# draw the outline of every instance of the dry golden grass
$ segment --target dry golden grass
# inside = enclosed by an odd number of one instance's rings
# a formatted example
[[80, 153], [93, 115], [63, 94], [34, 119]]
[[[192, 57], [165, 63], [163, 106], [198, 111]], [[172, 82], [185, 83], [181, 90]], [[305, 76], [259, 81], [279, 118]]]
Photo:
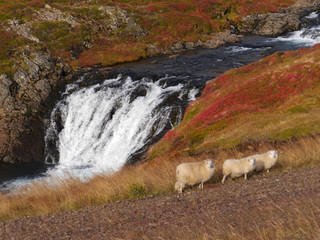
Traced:
[[143, 196], [149, 194], [160, 194], [164, 192], [172, 191], [175, 177], [175, 165], [169, 161], [160, 165], [147, 167], [143, 166], [129, 166], [125, 167], [119, 172], [109, 177], [103, 175], [97, 176], [88, 182], [82, 182], [78, 179], [71, 177], [67, 179], [55, 179], [55, 183], [50, 183], [45, 181], [35, 182], [33, 184], [11, 194], [4, 195], [0, 194], [0, 219], [4, 220], [22, 217], [22, 216], [35, 215], [57, 212], [72, 209], [77, 209], [83, 207], [104, 204], [108, 202], [112, 202], [126, 198], [134, 198]]
[[279, 159], [277, 164], [272, 171], [288, 170], [301, 167], [310, 167], [319, 165], [320, 161], [320, 136], [309, 136], [292, 142], [284, 143], [279, 146], [275, 146], [269, 143], [261, 144], [254, 147], [250, 146], [243, 147], [242, 150], [234, 148], [216, 152], [216, 154], [203, 154], [193, 157], [188, 156], [177, 159], [167, 159], [142, 165], [134, 166], [126, 166], [119, 172], [109, 177], [103, 175], [97, 176], [87, 182], [82, 182], [78, 179], [70, 177], [69, 179], [55, 179], [55, 183], [51, 184], [45, 181], [41, 182], [34, 182], [32, 185], [11, 194], [0, 194], [0, 220], [5, 220], [19, 218], [24, 216], [45, 214], [90, 206], [99, 205], [127, 198], [136, 198], [152, 194], [161, 194], [174, 191], [175, 175], [175, 168], [181, 162], [186, 162], [199, 161], [208, 158], [214, 159], [216, 170], [214, 177], [209, 181], [212, 183], [218, 183], [221, 179], [221, 167], [225, 159], [230, 158], [240, 158], [253, 154], [265, 152], [271, 149], [277, 149], [279, 153]]

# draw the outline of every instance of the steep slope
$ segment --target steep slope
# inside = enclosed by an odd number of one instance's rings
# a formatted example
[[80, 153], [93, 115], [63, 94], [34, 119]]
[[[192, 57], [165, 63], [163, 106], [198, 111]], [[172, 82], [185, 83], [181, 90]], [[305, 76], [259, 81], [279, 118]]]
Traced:
[[229, 148], [261, 141], [286, 141], [294, 138], [320, 133], [320, 100], [319, 96], [320, 90], [320, 45], [316, 45], [310, 49], [301, 49], [297, 51], [276, 53], [255, 63], [236, 69], [231, 70], [211, 81], [204, 90], [201, 97], [189, 106], [182, 122], [178, 127], [168, 132], [163, 139], [150, 150], [148, 155], [149, 159], [178, 156], [192, 155], [203, 152], [209, 153], [221, 148]]

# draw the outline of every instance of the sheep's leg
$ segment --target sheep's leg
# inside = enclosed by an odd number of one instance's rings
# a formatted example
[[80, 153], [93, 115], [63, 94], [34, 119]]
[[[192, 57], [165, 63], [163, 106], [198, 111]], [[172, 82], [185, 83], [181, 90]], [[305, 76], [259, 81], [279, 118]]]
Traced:
[[175, 190], [179, 193], [182, 193], [183, 191], [184, 186], [185, 188], [184, 184], [183, 184], [180, 182], [176, 182], [175, 186]]
[[203, 189], [203, 182], [201, 182], [199, 186], [200, 189]]
[[270, 171], [270, 169], [267, 169], [267, 173], [271, 172]]
[[244, 174], [244, 179], [247, 180], [247, 173]]
[[175, 184], [174, 189], [175, 187], [175, 192], [176, 190], [179, 194], [180, 191], [181, 185], [181, 183], [177, 181]]
[[180, 187], [180, 192], [181, 194], [186, 186], [185, 184], [181, 183], [179, 184], [181, 184]]
[[224, 175], [222, 180], [222, 184], [224, 184], [225, 183], [226, 175]]

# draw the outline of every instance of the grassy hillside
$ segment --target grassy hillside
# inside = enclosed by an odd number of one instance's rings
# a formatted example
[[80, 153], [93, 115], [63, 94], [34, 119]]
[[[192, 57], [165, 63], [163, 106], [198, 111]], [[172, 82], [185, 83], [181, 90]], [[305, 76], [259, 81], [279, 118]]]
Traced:
[[153, 1], [147, 0], [143, 1], [137, 0], [102, 1], [42, 0], [35, 1], [19, 0], [2, 0], [0, 4], [0, 74], [4, 73], [9, 75], [13, 73], [15, 59], [19, 58], [18, 50], [28, 45], [34, 48], [46, 48], [54, 55], [62, 58], [74, 67], [80, 66], [107, 65], [136, 60], [147, 56], [151, 54], [164, 52], [176, 42], [184, 43], [189, 42], [205, 41], [213, 38], [215, 33], [229, 29], [231, 25], [236, 25], [242, 16], [258, 12], [262, 13], [276, 11], [276, 8], [290, 6], [295, 0], [275, 1], [257, 0], [253, 5], [251, 0], [236, 1], [232, 0], [183, 0], [167, 1], [163, 0]]
[[148, 159], [176, 158], [204, 153], [213, 153], [220, 149], [225, 149], [248, 145], [254, 145], [259, 142], [279, 143], [310, 135], [316, 135], [320, 133], [320, 44], [309, 49], [302, 49], [290, 52], [278, 52], [255, 63], [236, 69], [231, 70], [208, 83], [200, 98], [189, 106], [182, 122], [178, 127], [168, 132], [163, 139], [149, 150]]

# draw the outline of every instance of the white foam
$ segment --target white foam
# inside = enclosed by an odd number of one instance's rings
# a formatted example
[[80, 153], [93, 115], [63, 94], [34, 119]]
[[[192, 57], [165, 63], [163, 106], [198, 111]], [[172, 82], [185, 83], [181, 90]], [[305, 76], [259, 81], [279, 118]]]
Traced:
[[241, 52], [252, 50], [253, 49], [248, 47], [234, 46], [229, 46], [231, 47], [227, 47], [227, 51], [228, 50], [227, 52]]
[[313, 19], [318, 17], [318, 14], [316, 12], [312, 12], [312, 13], [305, 17], [305, 18], [309, 19]]
[[[281, 36], [277, 38], [271, 40], [271, 41], [290, 42], [294, 44], [296, 44], [302, 47], [310, 47], [316, 44], [320, 43], [320, 27], [319, 25], [307, 28], [300, 29], [302, 30], [295, 31], [285, 36]], [[305, 17], [306, 18], [311, 20], [312, 19], [318, 18], [319, 16], [316, 12], [312, 12], [312, 13]]]
[[320, 43], [320, 26], [316, 26], [309, 29], [304, 29], [297, 31], [294, 32], [286, 36], [282, 36], [272, 40], [273, 41], [278, 41], [291, 42], [297, 44], [298, 44], [301, 46], [310, 47], [318, 43]]
[[191, 89], [188, 95], [188, 100], [191, 101], [195, 101], [196, 100], [196, 96], [199, 92], [199, 90], [195, 88], [194, 88], [192, 89]]

